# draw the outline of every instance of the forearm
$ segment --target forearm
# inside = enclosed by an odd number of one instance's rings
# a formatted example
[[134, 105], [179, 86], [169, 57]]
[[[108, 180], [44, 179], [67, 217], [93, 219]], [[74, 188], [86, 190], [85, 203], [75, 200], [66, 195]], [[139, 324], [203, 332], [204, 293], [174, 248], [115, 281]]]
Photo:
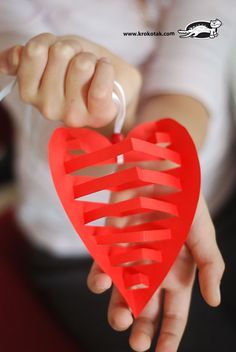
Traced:
[[198, 149], [203, 145], [207, 129], [208, 121], [208, 113], [204, 106], [198, 101], [188, 96], [175, 94], [160, 95], [152, 97], [143, 102], [139, 109], [138, 113], [138, 117], [136, 121], [139, 123], [146, 121], [163, 118], [165, 117], [169, 117], [174, 119], [186, 127], [193, 139]]

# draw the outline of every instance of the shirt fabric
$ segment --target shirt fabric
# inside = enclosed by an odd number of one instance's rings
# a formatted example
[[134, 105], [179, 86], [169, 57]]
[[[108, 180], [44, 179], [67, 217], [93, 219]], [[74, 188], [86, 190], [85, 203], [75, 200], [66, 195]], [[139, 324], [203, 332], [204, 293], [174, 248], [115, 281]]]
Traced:
[[[0, 2], [0, 50], [19, 43], [25, 43], [34, 36], [44, 32], [50, 32], [57, 35], [77, 34], [104, 46], [130, 63], [142, 69], [144, 80], [142, 95], [145, 96], [163, 93], [178, 93], [192, 96], [204, 104], [208, 111], [210, 118], [206, 141], [200, 153], [200, 159], [202, 171], [202, 187], [211, 211], [216, 212], [227, 197], [235, 180], [234, 154], [232, 150], [235, 127], [229, 107], [230, 62], [230, 55], [234, 40], [235, 31], [233, 21], [236, 14], [236, 7], [233, 0], [221, 1], [206, 0], [201, 6], [195, 1], [186, 1], [182, 0], [170, 1], [150, 0], [146, 2], [147, 13], [145, 18], [137, 0], [105, 0], [95, 1], [69, 0], [65, 1], [59, 0], [9, 0], [5, 2]], [[87, 251], [67, 218], [56, 194], [50, 175], [47, 158], [47, 146], [51, 133], [60, 124], [44, 119], [36, 109], [32, 108], [32, 115], [25, 104], [21, 102], [16, 88], [6, 101], [15, 118], [17, 133], [17, 148], [16, 167], [21, 198], [18, 208], [18, 216], [30, 240], [36, 245], [58, 256], [86, 255]], [[218, 29], [219, 37], [212, 39], [180, 39], [176, 30], [184, 29], [187, 24], [199, 20], [209, 21], [218, 17], [224, 24]], [[137, 32], [158, 30], [175, 32], [175, 36], [124, 36], [123, 32]], [[109, 191], [100, 192], [101, 201], [108, 200]], [[7, 82], [2, 76], [0, 81], [2, 86]], [[94, 195], [86, 198], [100, 201]], [[99, 220], [97, 224], [104, 223]]]

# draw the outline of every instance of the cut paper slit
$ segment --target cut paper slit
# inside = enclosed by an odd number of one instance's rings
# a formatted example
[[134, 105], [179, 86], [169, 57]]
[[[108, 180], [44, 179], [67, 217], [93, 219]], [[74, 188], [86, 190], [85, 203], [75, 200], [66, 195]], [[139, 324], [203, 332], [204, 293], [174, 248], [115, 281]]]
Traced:
[[152, 143], [144, 141], [140, 139], [132, 138], [128, 138], [121, 142], [97, 151], [81, 155], [82, 156], [72, 158], [65, 162], [65, 169], [66, 173], [70, 173], [77, 170], [114, 159], [119, 155], [131, 152], [135, 152], [136, 156], [136, 161], [149, 160], [168, 160], [173, 162], [177, 164], [181, 164], [181, 162], [179, 154], [172, 150], [155, 145]]
[[111, 216], [112, 217], [119, 217], [132, 215], [145, 212], [153, 211], [157, 211], [166, 213], [174, 216], [178, 216], [178, 212], [176, 207], [174, 204], [166, 202], [161, 200], [144, 197], [137, 197], [139, 198], [134, 198], [116, 203], [112, 203], [100, 206], [92, 210], [88, 211], [84, 213], [84, 222], [87, 223], [95, 220], [99, 218]]
[[[75, 229], [96, 262], [111, 278], [131, 309], [136, 318], [167, 275], [187, 237], [194, 215], [198, 201], [200, 185], [200, 168], [194, 143], [185, 128], [170, 118], [157, 121], [148, 122], [135, 127], [124, 139], [118, 138], [115, 144], [94, 130], [83, 128], [58, 128], [52, 135], [49, 145], [49, 162], [54, 183], [58, 194], [66, 212]], [[117, 193], [132, 190], [132, 196], [112, 203], [103, 203], [96, 201], [94, 195], [100, 192], [108, 191], [112, 193]], [[95, 225], [96, 220], [119, 218], [123, 221], [123, 226]], [[120, 154], [123, 159], [122, 169], [117, 168], [117, 158]], [[160, 169], [153, 166], [163, 162], [167, 164], [167, 168]], [[95, 167], [97, 171], [89, 175], [88, 171]], [[103, 171], [109, 166], [114, 166], [113, 170]], [[152, 186], [155, 193], [150, 192]], [[93, 202], [90, 197], [93, 193]], [[124, 222], [128, 217], [129, 222]]]
[[93, 178], [81, 184], [80, 182], [74, 185], [74, 197], [77, 198], [106, 189], [115, 191], [119, 191], [129, 189], [140, 187], [144, 185], [153, 184], [168, 186], [177, 190], [181, 190], [180, 180], [176, 177], [167, 173], [165, 173], [153, 170], [148, 170], [142, 169], [138, 167], [132, 167], [134, 168], [127, 169], [108, 175], [99, 178], [99, 183], [97, 178]]
[[165, 240], [169, 240], [171, 237], [171, 230], [169, 229], [161, 229], [157, 230], [126, 232], [122, 232], [121, 228], [121, 232], [117, 232], [113, 233], [112, 232], [104, 234], [97, 234], [95, 237], [96, 243], [102, 245], [110, 245], [120, 243], [127, 243], [132, 242], [136, 243], [141, 242], [139, 243], [153, 242], [157, 242]]
[[162, 260], [162, 255], [160, 251], [150, 248], [132, 246], [130, 247], [123, 247], [119, 246], [121, 247], [111, 247], [110, 254], [109, 252], [110, 257], [110, 261], [111, 265], [115, 266], [119, 265], [123, 265], [126, 263], [133, 262], [133, 263], [142, 261], [143, 260], [151, 260], [149, 261], [160, 263]]
[[138, 289], [144, 289], [149, 287], [149, 281], [148, 276], [143, 274], [139, 272], [129, 273], [126, 272], [126, 275], [124, 275], [124, 280], [126, 289], [131, 289], [129, 290]]
[[158, 132], [155, 134], [156, 140], [156, 144], [163, 147], [167, 147], [171, 145], [171, 139], [169, 134], [165, 133]]

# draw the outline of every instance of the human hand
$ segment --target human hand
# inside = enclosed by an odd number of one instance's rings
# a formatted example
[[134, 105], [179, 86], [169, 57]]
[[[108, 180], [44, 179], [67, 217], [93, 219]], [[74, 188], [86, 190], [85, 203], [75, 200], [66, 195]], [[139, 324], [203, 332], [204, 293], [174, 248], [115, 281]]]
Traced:
[[[224, 262], [217, 245], [214, 227], [205, 202], [201, 194], [193, 223], [187, 239], [167, 276], [137, 319], [133, 318], [131, 313], [124, 300], [116, 288], [113, 287], [111, 298], [108, 310], [108, 320], [111, 326], [116, 330], [121, 331], [125, 330], [132, 325], [130, 340], [130, 345], [133, 350], [141, 352], [149, 350], [153, 337], [159, 325], [160, 333], [156, 348], [156, 352], [176, 352], [182, 337], [187, 321], [191, 297], [191, 293], [195, 277], [196, 265], [199, 271], [198, 277], [202, 296], [209, 305], [214, 307], [220, 304], [220, 283], [224, 270]], [[110, 288], [112, 283], [110, 277], [100, 270], [97, 264], [94, 262], [88, 277], [88, 286], [93, 293], [101, 293]], [[112, 201], [119, 201], [116, 194], [114, 194]]]
[[113, 84], [115, 80], [119, 81], [124, 89], [128, 106], [132, 112], [136, 104], [141, 84], [140, 72], [120, 58], [114, 55], [105, 48], [78, 36], [57, 36], [47, 33], [43, 33], [29, 40], [25, 46], [17, 45], [0, 53], [0, 74], [17, 75], [20, 94], [23, 101], [34, 106], [49, 120], [61, 120], [67, 125], [73, 127], [89, 126], [94, 127], [102, 127], [111, 122], [116, 115], [117, 109], [112, 99]]

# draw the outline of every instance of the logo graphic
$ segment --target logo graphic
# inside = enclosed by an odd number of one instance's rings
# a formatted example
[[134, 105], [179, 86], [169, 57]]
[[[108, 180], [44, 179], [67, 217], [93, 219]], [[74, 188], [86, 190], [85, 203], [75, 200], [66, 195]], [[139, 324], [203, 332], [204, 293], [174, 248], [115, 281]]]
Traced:
[[184, 30], [178, 30], [179, 35], [180, 33], [180, 38], [210, 38], [212, 39], [218, 36], [218, 34], [217, 30], [222, 24], [222, 22], [218, 19], [213, 19], [215, 20], [205, 21], [200, 21], [192, 22], [187, 25]]

